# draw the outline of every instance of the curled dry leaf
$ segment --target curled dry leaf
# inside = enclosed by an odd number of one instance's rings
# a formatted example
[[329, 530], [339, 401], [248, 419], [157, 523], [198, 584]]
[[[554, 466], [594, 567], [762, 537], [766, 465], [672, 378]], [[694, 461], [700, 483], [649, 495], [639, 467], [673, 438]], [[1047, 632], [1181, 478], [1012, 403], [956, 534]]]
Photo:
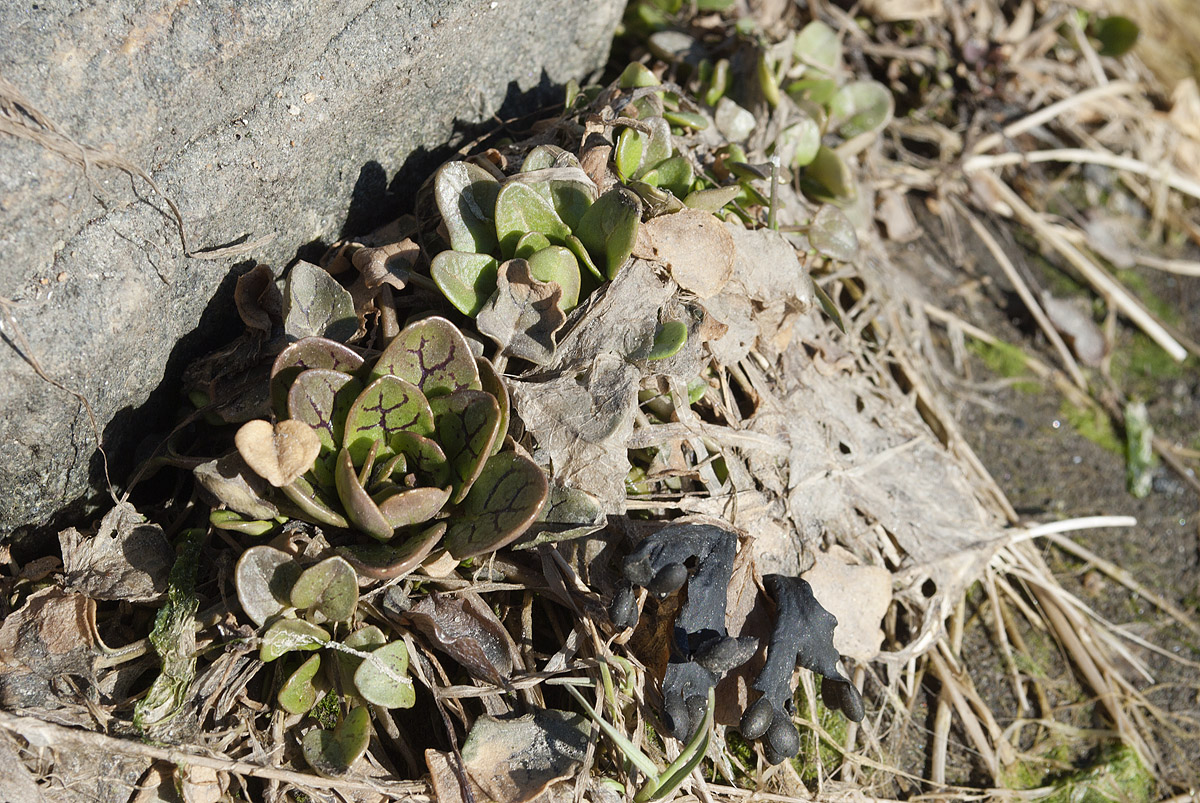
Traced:
[[234, 299], [238, 314], [247, 327], [269, 334], [275, 323], [282, 321], [283, 300], [282, 295], [275, 283], [275, 276], [268, 266], [260, 264], [238, 278], [234, 293]]
[[168, 576], [175, 559], [175, 552], [159, 525], [149, 523], [129, 503], [121, 503], [104, 516], [95, 535], [87, 537], [73, 527], [59, 533], [66, 584], [94, 599], [144, 601], [157, 599], [166, 591]]
[[581, 765], [589, 742], [590, 725], [580, 714], [550, 709], [533, 708], [532, 713], [516, 718], [501, 720], [485, 715], [477, 719], [462, 748], [462, 756], [467, 775], [491, 800], [506, 803], [525, 803], [534, 799], [555, 781], [572, 777]]
[[383, 284], [389, 285], [398, 290], [404, 289], [407, 284], [408, 271], [419, 258], [420, 248], [410, 238], [400, 242], [385, 244], [378, 247], [362, 248], [355, 252], [352, 258], [353, 266], [358, 269], [366, 286], [373, 289]]
[[497, 290], [479, 311], [476, 320], [479, 331], [493, 339], [505, 354], [527, 360], [540, 365], [548, 363], [553, 357], [555, 349], [555, 335], [565, 322], [565, 316], [560, 307], [562, 288], [557, 284], [539, 281], [532, 276], [529, 263], [523, 259], [511, 259], [500, 265], [497, 278]]
[[842, 655], [864, 664], [873, 660], [878, 656], [884, 635], [881, 622], [892, 600], [891, 573], [881, 567], [856, 563], [853, 554], [842, 548], [835, 546], [827, 552], [816, 552], [814, 566], [803, 575], [818, 603], [836, 618], [839, 624], [833, 635], [833, 647]]
[[465, 591], [462, 595], [451, 597], [433, 593], [415, 603], [405, 615], [415, 628], [425, 635], [433, 646], [449, 655], [475, 678], [498, 685], [504, 685], [507, 678], [519, 664], [519, 655], [515, 644], [505, 628], [481, 597], [470, 591]]
[[697, 209], [686, 209], [679, 212], [653, 218], [641, 226], [635, 256], [647, 259], [655, 259], [665, 263], [677, 285], [703, 299], [713, 297], [722, 290], [733, 274], [734, 254], [734, 240], [720, 220], [710, 213]]
[[57, 680], [66, 674], [94, 680], [94, 661], [104, 649], [96, 630], [94, 601], [80, 594], [70, 593], [51, 587], [37, 592], [30, 596], [23, 607], [7, 616], [0, 627], [0, 706], [8, 710], [57, 707]]
[[282, 487], [290, 484], [311, 468], [321, 449], [321, 441], [314, 429], [301, 421], [290, 419], [273, 424], [263, 420], [249, 421], [241, 427], [235, 437], [235, 443], [241, 456], [254, 471], [276, 487]]

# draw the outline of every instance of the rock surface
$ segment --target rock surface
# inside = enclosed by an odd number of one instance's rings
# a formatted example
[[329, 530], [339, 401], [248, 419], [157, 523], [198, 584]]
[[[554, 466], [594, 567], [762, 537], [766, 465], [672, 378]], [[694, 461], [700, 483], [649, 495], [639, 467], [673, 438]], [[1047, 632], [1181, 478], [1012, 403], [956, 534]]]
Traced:
[[[72, 3], [0, 4], [0, 205], [5, 223], [0, 228], [0, 324], [6, 345], [0, 349], [0, 539], [46, 525], [55, 513], [105, 487], [88, 413], [76, 398], [40, 378], [21, 355], [34, 357], [48, 376], [89, 399], [113, 464], [127, 467], [139, 438], [167, 423], [166, 412], [176, 405], [178, 373], [197, 352], [231, 338], [236, 321], [229, 295], [233, 280], [253, 259], [281, 271], [304, 243], [366, 231], [403, 206], [425, 176], [447, 153], [442, 144], [497, 113], [516, 114], [562, 96], [554, 87], [602, 67], [624, 0], [424, 0], [402, 3], [371, 0], [125, 0]], [[144, 170], [181, 211], [191, 253], [239, 241], [273, 240], [237, 256], [202, 259], [185, 256], [176, 223], [146, 180], [106, 166], [116, 154]], [[91, 148], [84, 171], [77, 145]]]

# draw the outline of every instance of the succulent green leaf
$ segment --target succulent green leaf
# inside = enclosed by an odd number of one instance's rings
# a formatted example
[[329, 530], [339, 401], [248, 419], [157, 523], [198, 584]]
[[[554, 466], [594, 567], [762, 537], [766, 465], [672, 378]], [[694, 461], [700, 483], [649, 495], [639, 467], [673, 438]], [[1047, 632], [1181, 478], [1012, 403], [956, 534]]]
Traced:
[[327, 621], [348, 621], [356, 610], [358, 599], [357, 577], [351, 565], [342, 557], [332, 556], [304, 570], [292, 587], [290, 598], [292, 606], [321, 616]]
[[467, 253], [448, 249], [436, 255], [431, 262], [430, 273], [436, 285], [446, 298], [463, 314], [473, 317], [496, 289], [497, 260], [488, 253]]
[[[313, 485], [307, 477], [301, 477], [281, 489], [291, 502], [299, 508], [306, 520], [341, 528], [349, 527], [349, 523], [341, 513], [335, 509], [334, 502], [328, 498], [324, 488]], [[317, 465], [324, 465], [320, 459]]]
[[445, 452], [451, 472], [450, 482], [453, 488], [452, 502], [456, 504], [462, 501], [479, 475], [499, 433], [500, 407], [495, 397], [488, 393], [476, 390], [459, 390], [449, 396], [438, 397], [430, 400], [434, 415], [438, 442]]
[[367, 707], [359, 706], [350, 710], [343, 721], [331, 731], [315, 728], [304, 735], [302, 742], [302, 751], [306, 760], [312, 769], [322, 776], [336, 778], [347, 774], [354, 763], [360, 759], [368, 747], [371, 733], [369, 711]]
[[660, 86], [660, 81], [645, 65], [638, 62], [631, 62], [623, 71], [618, 78], [618, 87], [622, 89], [631, 89], [656, 86]]
[[842, 47], [841, 40], [837, 32], [829, 26], [819, 21], [813, 21], [806, 25], [799, 33], [794, 41], [793, 48], [794, 57], [806, 64], [812, 65], [827, 73], [835, 73], [842, 61]]
[[708, 83], [708, 87], [705, 91], [702, 98], [704, 104], [710, 107], [715, 107], [719, 101], [730, 88], [732, 78], [729, 59], [720, 59], [714, 64], [713, 71]]
[[857, 196], [857, 188], [852, 174], [837, 152], [823, 145], [818, 151], [813, 161], [805, 169], [801, 182], [801, 186], [806, 195], [815, 200], [843, 204], [852, 203]]
[[662, 161], [670, 157], [673, 149], [673, 141], [669, 124], [663, 117], [656, 117], [646, 120], [651, 129], [650, 135], [645, 145], [640, 172], [645, 172], [650, 169], [657, 167]]
[[820, 146], [820, 130], [815, 120], [806, 114], [801, 113], [800, 121], [790, 126], [781, 133], [781, 152], [791, 152], [790, 162], [793, 167], [802, 167], [812, 163]]
[[485, 254], [492, 252], [496, 246], [494, 218], [497, 195], [501, 187], [497, 179], [481, 167], [467, 162], [460, 161], [446, 163], [435, 173], [434, 184], [435, 202], [446, 226], [452, 250], [461, 252]]
[[609, 279], [613, 279], [632, 253], [641, 219], [642, 205], [637, 196], [626, 188], [617, 186], [602, 194], [581, 219], [576, 235], [597, 265], [603, 264], [605, 276]]
[[387, 460], [395, 450], [390, 446], [392, 437], [402, 431], [409, 431], [426, 436], [433, 432], [432, 412], [421, 390], [410, 382], [391, 375], [384, 375], [372, 382], [355, 400], [348, 411], [344, 427], [343, 444], [350, 452], [353, 464], [361, 466], [372, 443], [379, 443], [388, 450], [378, 456]]
[[362, 389], [361, 383], [346, 373], [328, 369], [309, 369], [301, 372], [293, 381], [287, 397], [288, 418], [304, 422], [314, 429], [320, 439], [323, 451], [335, 449], [342, 439], [345, 416], [350, 406]]
[[341, 554], [354, 565], [360, 575], [374, 579], [388, 580], [405, 575], [417, 568], [441, 540], [447, 528], [446, 522], [437, 522], [398, 544], [353, 545], [340, 548]]
[[617, 173], [621, 181], [626, 182], [632, 179], [638, 172], [641, 165], [646, 143], [649, 136], [633, 128], [625, 127], [618, 135], [614, 152], [614, 156]]
[[496, 398], [499, 407], [500, 415], [497, 438], [493, 446], [492, 453], [498, 452], [503, 445], [505, 437], [508, 432], [511, 404], [510, 396], [506, 385], [491, 362], [479, 356], [477, 361], [483, 390]]
[[410, 431], [401, 431], [394, 436], [391, 442], [391, 447], [405, 458], [405, 471], [416, 473], [427, 484], [442, 486], [448, 481], [449, 469], [445, 452], [437, 442], [432, 439]]
[[580, 167], [580, 163], [575, 155], [560, 147], [552, 145], [539, 145], [530, 150], [523, 161], [520, 171], [525, 173], [557, 167]]
[[308, 262], [300, 261], [292, 267], [285, 286], [284, 299], [285, 320], [284, 329], [287, 336], [298, 339], [313, 336], [321, 336], [340, 341], [345, 341], [351, 338], [357, 330], [358, 322], [350, 292], [343, 287], [325, 270]]
[[596, 265], [588, 251], [580, 239], [573, 235], [566, 240], [566, 247], [572, 251], [580, 265], [584, 268], [585, 273], [581, 275], [589, 276], [597, 283], [604, 281], [604, 275]]
[[540, 232], [528, 232], [519, 239], [515, 251], [515, 257], [528, 260], [533, 254], [546, 248], [550, 247], [551, 244], [548, 238]]
[[451, 488], [419, 487], [407, 489], [399, 489], [376, 498], [377, 507], [393, 529], [420, 524], [430, 520], [444, 507], [450, 496]]
[[458, 560], [494, 551], [507, 544], [522, 534], [538, 516], [548, 495], [548, 483], [542, 470], [528, 458], [513, 452], [501, 452], [489, 458], [450, 524], [445, 541], [446, 549]]
[[563, 242], [572, 232], [559, 216], [549, 200], [527, 184], [519, 182], [510, 182], [502, 187], [496, 199], [495, 227], [502, 252], [507, 259], [513, 255], [520, 237], [527, 232], [534, 231], [541, 232], [553, 242]]
[[830, 105], [830, 124], [843, 137], [847, 139], [864, 133], [880, 131], [892, 119], [894, 108], [894, 99], [892, 93], [881, 83], [874, 81], [861, 81], [849, 83], [841, 87], [833, 98]]
[[708, 119], [702, 115], [698, 113], [674, 110], [675, 111], [665, 111], [662, 116], [667, 120], [669, 124], [683, 128], [689, 128], [697, 130], [704, 130], [708, 127], [709, 123]]
[[339, 454], [335, 468], [335, 481], [338, 495], [349, 519], [359, 530], [379, 540], [387, 540], [393, 537], [395, 528], [391, 525], [363, 486], [353, 464], [349, 451], [343, 448]]
[[271, 546], [257, 545], [249, 548], [240, 556], [235, 568], [235, 584], [239, 601], [247, 616], [260, 628], [268, 619], [281, 613], [290, 607], [290, 591], [302, 571], [290, 555]]
[[249, 519], [233, 510], [223, 509], [215, 509], [210, 513], [209, 520], [211, 525], [216, 528], [257, 537], [267, 534], [279, 526], [279, 522], [273, 519], [269, 520]]
[[781, 95], [778, 78], [775, 71], [775, 64], [766, 49], [759, 52], [756, 74], [760, 89], [764, 99], [772, 109], [778, 106], [781, 100]]
[[1114, 15], [1098, 20], [1092, 28], [1092, 33], [1100, 43], [1099, 56], [1118, 57], [1123, 55], [1134, 47], [1140, 34], [1140, 28], [1136, 23], [1127, 17]]
[[404, 641], [393, 641], [370, 652], [369, 657], [363, 660], [354, 674], [354, 686], [360, 696], [369, 703], [389, 708], [410, 708], [415, 702], [415, 691], [411, 680], [407, 676], [408, 656]]
[[477, 389], [481, 387], [474, 357], [464, 336], [451, 322], [442, 317], [434, 316], [413, 323], [403, 329], [378, 358], [371, 375], [373, 379], [386, 374], [394, 375], [417, 386], [428, 399], [463, 389]]
[[[366, 625], [354, 631], [341, 642], [344, 646], [360, 652], [369, 652], [387, 643], [387, 638], [380, 628], [374, 625]], [[364, 659], [351, 653], [339, 650], [334, 650], [335, 657], [334, 661], [338, 677], [339, 688], [349, 689], [353, 682], [353, 675]]]
[[736, 198], [742, 189], [738, 185], [719, 187], [697, 190], [688, 194], [684, 200], [685, 206], [715, 214]]
[[581, 285], [581, 275], [578, 262], [570, 250], [562, 246], [551, 246], [537, 252], [528, 259], [530, 272], [532, 276], [540, 281], [557, 283], [563, 290], [558, 305], [564, 312], [571, 311], [578, 303]]
[[818, 123], [818, 127], [822, 126], [827, 118], [827, 114], [823, 111], [832, 101], [838, 90], [838, 85], [835, 80], [826, 78], [805, 78], [789, 83], [785, 90], [801, 109]]
[[278, 703], [283, 710], [292, 714], [306, 714], [330, 686], [319, 672], [321, 664], [320, 654], [315, 654], [304, 661], [288, 678], [282, 685], [277, 696]]
[[654, 360], [665, 359], [677, 353], [686, 342], [688, 331], [685, 323], [677, 320], [671, 320], [662, 324], [657, 331], [647, 359]]
[[683, 198], [687, 195], [694, 178], [694, 171], [690, 162], [684, 156], [675, 156], [664, 160], [657, 165], [654, 170], [658, 175], [657, 186], [667, 189], [678, 198]]
[[858, 255], [858, 240], [853, 224], [842, 210], [830, 204], [825, 204], [820, 207], [808, 230], [808, 238], [811, 245], [823, 256], [847, 262], [854, 261]]
[[353, 374], [361, 368], [364, 361], [358, 353], [341, 343], [322, 337], [306, 337], [288, 345], [277, 356], [272, 366], [270, 386], [272, 408], [279, 417], [287, 417], [287, 392], [297, 375], [305, 369], [321, 368], [338, 371], [347, 374]]
[[593, 185], [579, 181], [564, 179], [552, 179], [540, 185], [535, 185], [535, 189], [545, 187], [554, 210], [569, 229], [574, 230], [583, 215], [596, 198], [596, 191]]
[[263, 635], [260, 647], [260, 659], [264, 662], [270, 662], [289, 652], [298, 650], [311, 651], [319, 649], [331, 639], [328, 632], [316, 624], [300, 619], [285, 618], [275, 621]]

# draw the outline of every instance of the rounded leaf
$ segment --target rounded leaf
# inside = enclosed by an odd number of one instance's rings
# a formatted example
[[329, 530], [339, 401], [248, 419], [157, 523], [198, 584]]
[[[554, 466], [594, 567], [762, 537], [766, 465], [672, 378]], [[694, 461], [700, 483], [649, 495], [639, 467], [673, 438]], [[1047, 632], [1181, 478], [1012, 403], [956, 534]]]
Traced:
[[496, 198], [501, 186], [496, 178], [479, 166], [468, 162], [458, 161], [444, 164], [435, 174], [434, 183], [435, 202], [446, 226], [452, 250], [483, 254], [493, 251], [496, 246], [494, 219]]
[[299, 510], [303, 519], [311, 522], [343, 528], [349, 527], [349, 523], [343, 515], [335, 509], [333, 503], [327, 498], [325, 489], [313, 486], [305, 477], [300, 477], [292, 483], [280, 489]]
[[831, 258], [847, 262], [854, 261], [858, 255], [858, 241], [854, 226], [842, 210], [830, 204], [825, 204], [820, 207], [811, 224], [808, 231], [809, 242], [818, 253]]
[[399, 489], [385, 496], [375, 498], [377, 507], [392, 528], [397, 528], [420, 524], [430, 520], [442, 510], [451, 495], [451, 488], [420, 487], [408, 489]]
[[243, 552], [235, 567], [235, 584], [239, 601], [244, 611], [257, 626], [261, 626], [270, 618], [289, 608], [291, 588], [300, 575], [300, 568], [289, 554], [270, 546], [256, 545]]
[[477, 389], [481, 387], [474, 356], [464, 336], [450, 321], [439, 316], [432, 316], [413, 323], [403, 329], [381, 354], [372, 370], [372, 379], [389, 373], [416, 385], [427, 398], [448, 394], [461, 389]]
[[820, 146], [821, 133], [817, 122], [810, 116], [803, 114], [800, 121], [785, 129], [781, 136], [784, 154], [790, 150], [790, 162], [793, 167], [802, 167], [812, 163]]
[[336, 449], [341, 441], [346, 411], [361, 390], [361, 382], [342, 372], [328, 369], [307, 369], [297, 375], [288, 392], [287, 401], [288, 419], [305, 422], [316, 431], [323, 448], [330, 450]]
[[295, 670], [282, 685], [276, 698], [281, 708], [290, 714], [306, 714], [330, 686], [319, 672], [322, 658], [318, 654], [310, 657]]
[[686, 197], [694, 179], [694, 172], [691, 162], [683, 156], [675, 156], [666, 159], [659, 163], [654, 169], [657, 174], [657, 186], [668, 190], [678, 198]]
[[286, 281], [284, 295], [284, 332], [292, 338], [302, 338], [310, 336], [325, 336], [338, 341], [348, 340], [356, 332], [358, 324], [350, 291], [343, 287], [323, 268], [304, 261], [299, 261], [291, 268]]
[[519, 171], [525, 173], [557, 167], [581, 167], [578, 158], [573, 154], [560, 147], [546, 144], [534, 147], [526, 156]]
[[449, 478], [455, 492], [451, 501], [456, 504], [464, 498], [481, 471], [485, 461], [490, 454], [499, 431], [499, 403], [491, 394], [475, 390], [459, 390], [449, 396], [438, 397], [430, 400], [434, 415], [438, 441], [446, 455], [451, 474]]
[[812, 162], [805, 169], [801, 182], [801, 186], [805, 194], [816, 200], [829, 202], [852, 203], [857, 196], [857, 188], [853, 175], [837, 152], [825, 146], [821, 146]]
[[518, 537], [536, 520], [548, 495], [548, 482], [542, 470], [528, 458], [513, 452], [502, 452], [490, 457], [451, 522], [445, 541], [446, 550], [458, 560], [495, 551]]
[[301, 619], [285, 619], [275, 621], [263, 635], [260, 647], [260, 658], [264, 663], [273, 661], [286, 653], [299, 650], [310, 651], [319, 649], [330, 640], [329, 633], [317, 625]]
[[827, 73], [831, 73], [837, 70], [842, 60], [842, 45], [839, 33], [821, 21], [811, 21], [800, 31], [793, 43], [793, 52], [795, 57], [804, 63], [817, 67]]
[[448, 481], [449, 471], [446, 454], [435, 440], [407, 431], [401, 431], [392, 438], [391, 447], [405, 459], [405, 471], [418, 473], [418, 478], [425, 484], [441, 487]]
[[[433, 432], [432, 412], [424, 395], [418, 387], [396, 376], [386, 375], [378, 378], [364, 389], [350, 406], [344, 425], [343, 446], [349, 450], [354, 464], [361, 466], [374, 442], [391, 451], [390, 443], [392, 438], [401, 431], [408, 431], [427, 436]], [[379, 454], [379, 458], [384, 459], [391, 455]]]
[[302, 751], [306, 760], [312, 769], [322, 776], [334, 778], [346, 775], [367, 750], [371, 733], [369, 711], [364, 705], [350, 709], [343, 721], [331, 731], [315, 728], [305, 734], [302, 741]]
[[304, 570], [294, 584], [290, 596], [291, 604], [297, 608], [320, 614], [326, 621], [348, 621], [353, 615], [357, 606], [358, 592], [357, 577], [351, 565], [342, 557], [332, 556]]
[[848, 139], [863, 133], [880, 131], [891, 120], [894, 110], [894, 99], [892, 93], [883, 84], [873, 81], [851, 82], [840, 88], [834, 97], [830, 106], [831, 117], [830, 124], [840, 135]]
[[343, 547], [339, 550], [355, 567], [360, 575], [374, 579], [388, 580], [408, 574], [420, 565], [440, 541], [447, 528], [446, 522], [438, 522], [406, 540], [398, 545], [388, 544], [356, 545]]
[[598, 265], [603, 264], [605, 275], [611, 280], [625, 263], [634, 249], [641, 220], [642, 206], [637, 196], [626, 188], [617, 186], [602, 194], [583, 216], [576, 232], [578, 238]]
[[507, 257], [512, 257], [521, 236], [530, 231], [540, 232], [553, 242], [563, 242], [572, 232], [559, 216], [550, 201], [531, 187], [521, 182], [510, 182], [501, 189], [496, 200], [496, 230], [502, 253]]
[[384, 645], [370, 652], [369, 657], [365, 658], [354, 673], [354, 685], [358, 694], [369, 703], [389, 708], [409, 708], [415, 703], [415, 691], [412, 681], [407, 677], [408, 661], [407, 649], [402, 641], [396, 641]]
[[272, 366], [270, 385], [272, 408], [278, 417], [287, 417], [287, 393], [292, 383], [303, 370], [318, 368], [337, 371], [346, 374], [353, 374], [362, 367], [364, 360], [357, 352], [339, 342], [321, 337], [306, 337], [291, 343], [278, 354]]
[[638, 172], [649, 136], [633, 128], [625, 127], [618, 135], [614, 153], [614, 160], [618, 176], [622, 182], [626, 182], [632, 179]]
[[741, 191], [741, 187], [737, 185], [719, 187], [697, 190], [690, 193], [684, 198], [684, 203], [687, 207], [713, 213], [717, 213], [727, 204], [734, 200]]
[[647, 359], [654, 360], [665, 359], [677, 353], [686, 342], [688, 334], [686, 324], [677, 320], [671, 320], [662, 324], [657, 331]]
[[473, 317], [496, 289], [497, 260], [488, 253], [467, 253], [448, 249], [436, 255], [431, 262], [430, 273], [436, 285], [446, 298], [462, 313]]
[[252, 420], [243, 425], [235, 435], [235, 443], [239, 453], [249, 467], [275, 487], [281, 487], [294, 481], [311, 468], [321, 450], [321, 440], [316, 431], [304, 422], [293, 420], [284, 420], [274, 424], [264, 420]]
[[528, 260], [531, 275], [540, 281], [556, 283], [563, 290], [558, 305], [565, 312], [571, 310], [578, 304], [581, 284], [581, 277], [579, 264], [570, 250], [561, 246], [551, 246], [535, 253]]
[[551, 243], [545, 235], [539, 232], [528, 232], [519, 239], [517, 245], [514, 257], [528, 260], [535, 253], [551, 246]]

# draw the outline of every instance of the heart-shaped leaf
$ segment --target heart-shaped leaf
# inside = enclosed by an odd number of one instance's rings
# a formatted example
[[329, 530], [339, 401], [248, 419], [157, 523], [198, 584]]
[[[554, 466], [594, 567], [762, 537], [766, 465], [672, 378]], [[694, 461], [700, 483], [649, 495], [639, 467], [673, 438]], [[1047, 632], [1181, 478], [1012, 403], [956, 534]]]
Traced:
[[528, 232], [534, 231], [542, 233], [552, 242], [563, 242], [572, 232], [558, 215], [549, 200], [528, 185], [520, 182], [510, 182], [501, 189], [496, 200], [496, 230], [502, 253], [507, 257], [511, 257], [521, 236]]
[[820, 207], [808, 230], [808, 238], [810, 243], [820, 254], [835, 259], [848, 262], [854, 261], [858, 255], [858, 240], [853, 224], [842, 210], [830, 204], [825, 204]]
[[490, 457], [460, 507], [447, 532], [444, 546], [458, 560], [495, 551], [521, 535], [538, 516], [548, 495], [548, 483], [542, 470], [528, 458], [513, 452], [503, 452]]
[[[281, 489], [291, 502], [303, 512], [303, 519], [336, 527], [345, 528], [349, 526], [349, 522], [335, 507], [334, 502], [328, 498], [324, 488], [315, 487], [305, 477], [301, 477]], [[319, 460], [315, 465], [323, 465], [323, 461]]]
[[642, 212], [641, 203], [637, 196], [629, 190], [618, 186], [601, 195], [583, 216], [576, 231], [578, 237], [598, 266], [603, 263], [605, 275], [611, 280], [625, 263], [632, 252], [636, 240]]
[[319, 622], [321, 616], [326, 621], [348, 621], [354, 614], [358, 600], [358, 590], [357, 577], [351, 565], [342, 557], [332, 556], [304, 570], [292, 587], [290, 601], [293, 606], [320, 616], [312, 620]]
[[580, 219], [596, 198], [596, 188], [593, 184], [571, 179], [551, 179], [534, 186], [539, 192], [548, 193], [552, 206], [562, 221], [572, 230], [577, 226]]
[[[366, 625], [353, 632], [343, 640], [342, 645], [360, 652], [369, 652], [387, 643], [387, 639], [383, 632], [376, 625]], [[353, 682], [353, 675], [363, 661], [362, 657], [340, 650], [335, 652], [335, 664], [338, 677], [339, 688], [349, 689]]]
[[289, 652], [298, 650], [311, 651], [319, 649], [331, 639], [328, 632], [317, 625], [305, 620], [285, 618], [275, 621], [263, 635], [260, 647], [260, 661], [270, 662]]
[[280, 487], [291, 483], [311, 468], [321, 449], [321, 440], [316, 431], [306, 423], [294, 420], [284, 420], [274, 424], [264, 420], [252, 420], [243, 425], [235, 435], [235, 443], [239, 453], [248, 466], [274, 486]]
[[464, 336], [451, 322], [441, 317], [433, 316], [413, 323], [403, 329], [381, 354], [372, 371], [372, 379], [389, 373], [416, 385], [427, 398], [448, 394], [461, 389], [480, 389], [480, 384], [474, 356]]
[[435, 201], [446, 226], [452, 250], [485, 254], [494, 250], [496, 246], [495, 226], [494, 222], [496, 198], [501, 186], [496, 178], [479, 166], [465, 161], [445, 163], [435, 174], [434, 183]]
[[322, 776], [333, 778], [345, 776], [366, 751], [369, 744], [371, 732], [369, 710], [364, 705], [350, 709], [343, 721], [331, 731], [315, 728], [305, 734], [302, 741], [302, 751], [306, 760], [312, 769]]
[[287, 417], [287, 391], [298, 374], [307, 369], [320, 368], [353, 374], [361, 368], [364, 361], [359, 354], [341, 343], [323, 337], [307, 337], [290, 344], [279, 353], [272, 366], [270, 384], [272, 407], [278, 417]]
[[320, 654], [309, 657], [293, 672], [281, 686], [277, 699], [281, 708], [290, 714], [306, 714], [329, 688], [329, 684], [320, 672], [321, 661]]
[[447, 299], [462, 313], [473, 317], [495, 290], [497, 261], [488, 253], [467, 253], [448, 249], [436, 255], [431, 262], [430, 273], [435, 283]]
[[418, 478], [425, 484], [441, 487], [447, 482], [449, 474], [448, 462], [444, 451], [435, 440], [412, 432], [402, 431], [393, 436], [391, 443], [393, 449], [405, 457], [406, 471], [418, 474]]
[[332, 450], [341, 442], [345, 415], [350, 405], [362, 389], [361, 383], [349, 375], [338, 371], [326, 369], [311, 369], [300, 372], [293, 382], [287, 396], [288, 418], [306, 423], [315, 430], [324, 449]]
[[444, 488], [422, 487], [407, 489], [398, 489], [393, 492], [375, 498], [378, 508], [388, 523], [394, 528], [406, 527], [423, 523], [431, 519], [444, 507], [450, 496], [451, 488], [448, 486]]
[[397, 545], [389, 544], [355, 545], [343, 547], [339, 550], [355, 567], [360, 575], [374, 579], [388, 580], [408, 574], [420, 565], [440, 541], [447, 528], [446, 522], [438, 522]]
[[479, 356], [477, 363], [481, 379], [482, 389], [496, 398], [500, 412], [497, 437], [493, 447], [493, 453], [498, 452], [503, 445], [505, 436], [508, 432], [511, 402], [507, 387], [491, 362]]
[[344, 427], [343, 444], [350, 452], [353, 463], [361, 466], [372, 443], [379, 443], [388, 450], [376, 456], [384, 460], [390, 457], [392, 437], [403, 430], [426, 436], [433, 432], [432, 412], [424, 395], [415, 385], [393, 375], [385, 375], [371, 383], [355, 400], [348, 411]]
[[863, 133], [880, 131], [891, 120], [894, 110], [894, 99], [892, 93], [883, 84], [873, 81], [850, 82], [840, 88], [830, 104], [831, 127], [836, 129], [841, 136], [848, 139]]
[[363, 660], [354, 674], [354, 686], [359, 695], [369, 703], [390, 708], [410, 708], [415, 702], [415, 691], [412, 681], [407, 677], [408, 655], [404, 642], [394, 641], [371, 651], [368, 657]]
[[650, 360], [658, 360], [667, 358], [677, 353], [686, 342], [688, 331], [685, 323], [677, 320], [670, 320], [658, 327], [648, 358]]
[[235, 584], [239, 602], [249, 618], [260, 627], [270, 618], [290, 608], [290, 590], [302, 572], [290, 554], [266, 545], [255, 545], [243, 552], [235, 567]]
[[581, 276], [579, 264], [570, 250], [562, 246], [551, 246], [535, 253], [528, 259], [529, 269], [532, 276], [541, 281], [557, 284], [563, 291], [558, 303], [559, 308], [565, 312], [570, 311], [578, 304], [581, 284]]
[[348, 517], [357, 529], [379, 540], [388, 540], [394, 536], [394, 528], [388, 521], [364, 487], [353, 464], [349, 451], [343, 447], [338, 456], [334, 474], [337, 492]]
[[491, 453], [499, 428], [499, 404], [492, 395], [478, 390], [460, 390], [448, 396], [437, 397], [430, 400], [434, 415], [438, 441], [446, 455], [451, 472], [450, 480], [453, 488], [452, 502], [456, 504], [463, 499], [483, 468], [484, 462]]
[[285, 319], [284, 328], [286, 335], [297, 339], [312, 336], [322, 336], [338, 341], [347, 341], [357, 332], [358, 322], [350, 292], [344, 288], [323, 268], [301, 260], [291, 268], [285, 285], [284, 300]]

